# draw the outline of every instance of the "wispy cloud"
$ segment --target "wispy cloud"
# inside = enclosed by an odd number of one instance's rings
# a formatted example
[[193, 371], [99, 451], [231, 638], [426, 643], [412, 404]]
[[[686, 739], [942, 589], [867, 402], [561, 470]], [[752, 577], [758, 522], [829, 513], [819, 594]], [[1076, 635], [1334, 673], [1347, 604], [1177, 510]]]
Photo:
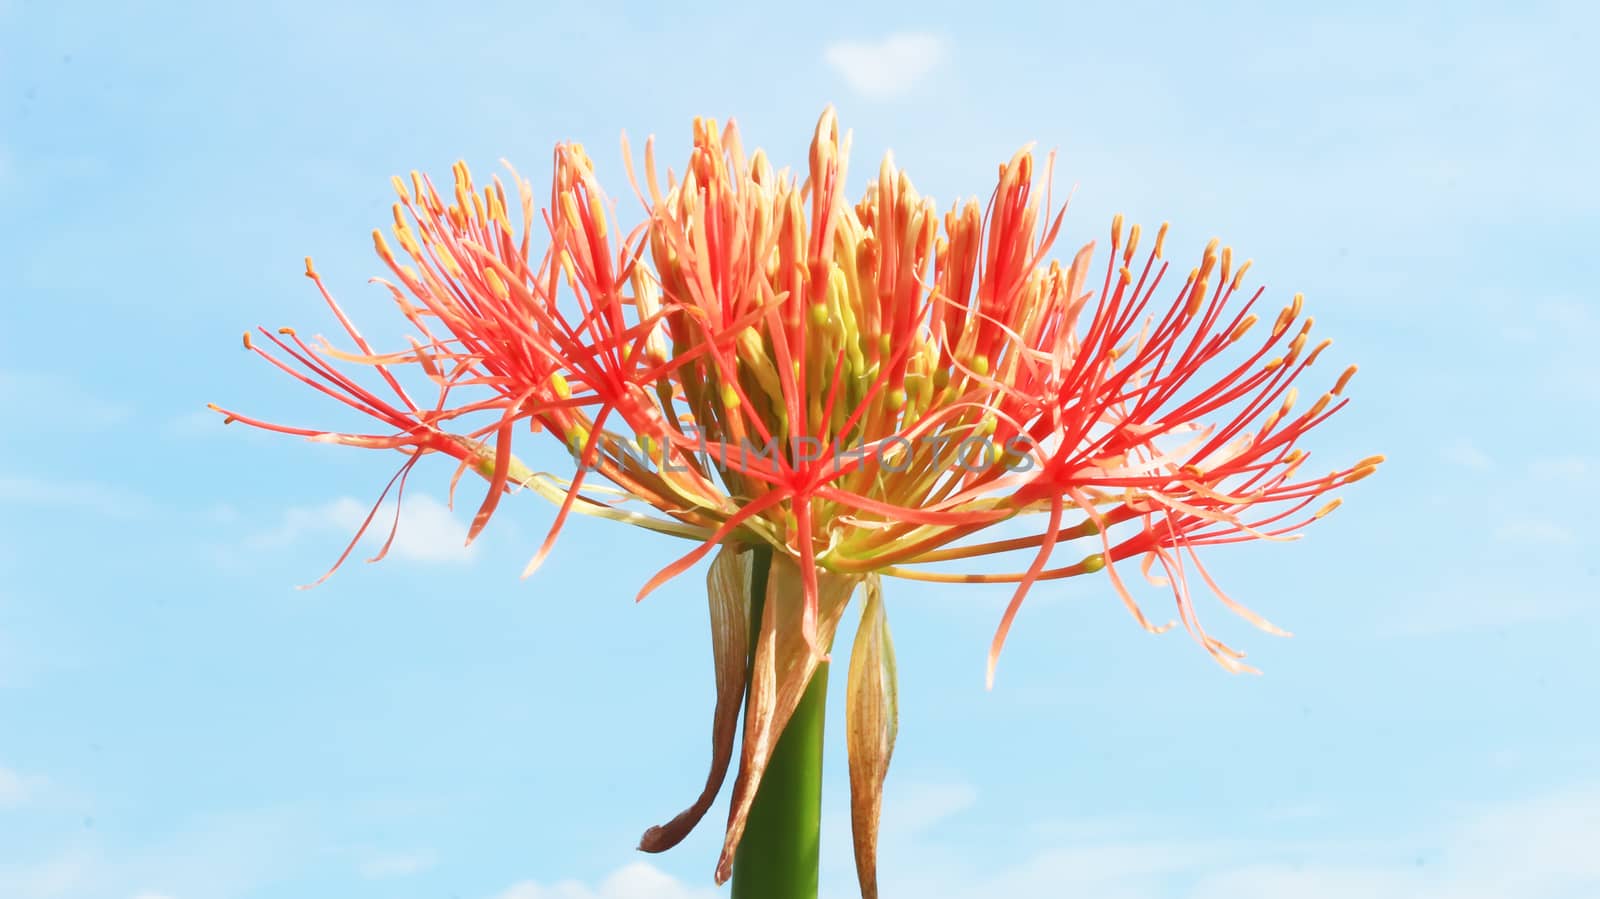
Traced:
[[1442, 453], [1444, 459], [1452, 464], [1475, 471], [1487, 471], [1493, 467], [1493, 462], [1491, 458], [1475, 445], [1465, 439], [1457, 439], [1443, 448]]
[[925, 33], [897, 33], [875, 42], [839, 41], [828, 44], [824, 50], [824, 61], [844, 77], [854, 90], [871, 99], [889, 99], [906, 93], [944, 61], [947, 51], [945, 40], [937, 36]]
[[168, 420], [164, 427], [165, 434], [177, 438], [233, 436], [236, 429], [225, 428], [223, 416], [207, 409], [195, 409], [175, 416]]
[[1590, 895], [1600, 884], [1600, 858], [1586, 848], [1600, 838], [1600, 789], [1581, 788], [1548, 797], [1484, 807], [1452, 824], [1443, 822], [1430, 832], [1395, 837], [1386, 843], [1301, 842], [1288, 839], [1225, 841], [1203, 835], [1175, 834], [1173, 839], [1092, 843], [1048, 849], [1023, 862], [998, 869], [976, 865], [966, 869], [939, 858], [950, 854], [946, 847], [904, 860], [883, 878], [895, 893], [938, 899], [977, 899], [990, 896], [1043, 897], [1082, 895], [1120, 899], [1155, 899], [1175, 895], [1171, 886], [1183, 883], [1182, 895], [1196, 899], [1271, 899], [1289, 895], [1305, 899], [1497, 899], [1508, 896], [1553, 899]]
[[84, 510], [108, 517], [123, 519], [138, 517], [150, 512], [152, 505], [145, 497], [122, 488], [94, 482], [9, 475], [0, 475], [0, 503]]
[[894, 826], [898, 832], [920, 832], [929, 829], [972, 806], [977, 798], [976, 790], [967, 783], [914, 783], [905, 790], [885, 798], [885, 814], [887, 823]]
[[[408, 494], [400, 505], [398, 524], [389, 557], [428, 563], [461, 562], [470, 559], [475, 549], [464, 546], [467, 528], [445, 504], [425, 493]], [[353, 535], [369, 513], [371, 506], [348, 496], [321, 505], [293, 507], [285, 511], [281, 524], [272, 530], [255, 534], [246, 540], [248, 547], [255, 550], [289, 545], [309, 536], [330, 534]], [[373, 554], [382, 546], [394, 524], [395, 507], [392, 501], [382, 505], [363, 539], [363, 547]]]
[[[1159, 899], [1179, 895], [1195, 899], [1347, 899], [1355, 896], [1372, 899], [1575, 899], [1600, 889], [1600, 857], [1589, 850], [1600, 838], [1600, 789], [1583, 786], [1556, 795], [1483, 807], [1426, 832], [1392, 837], [1387, 841], [1306, 841], [1282, 838], [1228, 840], [1204, 833], [1177, 833], [1166, 839], [1077, 839], [1067, 846], [1047, 847], [1016, 863], [991, 865], [942, 843], [896, 853], [879, 878], [886, 894], [935, 899], [989, 899], [996, 896], [1037, 899], [1076, 894], [1104, 899]], [[622, 868], [593, 887], [573, 880], [544, 885], [528, 880], [497, 895], [494, 899], [695, 899], [716, 895], [709, 889], [693, 889], [641, 861]], [[853, 896], [852, 884], [823, 885], [826, 895]]]
[[416, 852], [394, 853], [375, 855], [363, 860], [358, 866], [358, 871], [362, 877], [369, 879], [385, 879], [410, 876], [432, 868], [438, 862], [435, 853], [425, 850]]
[[14, 807], [22, 805], [37, 795], [44, 786], [46, 781], [42, 778], [25, 774], [0, 766], [0, 808]]
[[1533, 478], [1555, 480], [1567, 480], [1585, 477], [1596, 470], [1595, 462], [1576, 456], [1559, 457], [1534, 459], [1529, 465], [1529, 473]]
[[1505, 521], [1496, 528], [1494, 537], [1503, 541], [1529, 544], [1552, 545], [1570, 545], [1577, 541], [1574, 533], [1562, 525], [1545, 519], [1535, 518], [1516, 518]]
[[[113, 401], [65, 376], [36, 372], [0, 371], [0, 407], [4, 407], [12, 421], [27, 422], [28, 427], [44, 432], [74, 432], [97, 431], [117, 425], [132, 417], [133, 409], [124, 403]], [[3, 183], [4, 158], [0, 158], [0, 183]]]
[[498, 894], [494, 899], [712, 899], [718, 893], [711, 889], [692, 889], [645, 862], [635, 862], [618, 870], [593, 887], [571, 880], [545, 885], [532, 881], [521, 882]]
[[1383, 637], [1425, 637], [1451, 633], [1492, 631], [1565, 619], [1591, 609], [1593, 604], [1572, 592], [1561, 589], [1536, 589], [1522, 582], [1478, 581], [1453, 581], [1421, 595], [1406, 596], [1403, 602], [1395, 604], [1376, 624], [1376, 632]]
[[194, 896], [226, 899], [257, 894], [262, 886], [297, 874], [313, 853], [315, 826], [301, 810], [267, 809], [236, 814], [204, 817], [191, 829], [159, 839], [119, 845], [90, 842], [70, 843], [48, 856], [22, 861], [0, 856], [0, 895], [8, 899], [98, 899], [102, 897], [132, 897], [136, 899], [189, 899]]

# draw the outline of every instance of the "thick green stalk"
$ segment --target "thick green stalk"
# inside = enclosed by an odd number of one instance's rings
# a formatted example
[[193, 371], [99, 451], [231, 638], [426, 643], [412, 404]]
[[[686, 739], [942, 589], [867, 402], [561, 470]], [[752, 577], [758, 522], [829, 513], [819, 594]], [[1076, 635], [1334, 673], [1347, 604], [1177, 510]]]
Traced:
[[[822, 756], [828, 665], [819, 666], [779, 741], [757, 791], [745, 831], [735, 856], [732, 880], [732, 899], [816, 899], [818, 891]], [[770, 570], [771, 551], [763, 547], [755, 550], [751, 603], [753, 630], [758, 633]]]

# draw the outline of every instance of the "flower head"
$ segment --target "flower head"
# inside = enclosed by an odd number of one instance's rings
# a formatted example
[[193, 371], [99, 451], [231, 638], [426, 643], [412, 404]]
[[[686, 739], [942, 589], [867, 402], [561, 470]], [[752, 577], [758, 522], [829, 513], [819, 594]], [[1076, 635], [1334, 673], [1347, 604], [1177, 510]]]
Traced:
[[[402, 451], [399, 485], [423, 454], [445, 453], [489, 482], [468, 539], [482, 530], [509, 489], [530, 487], [560, 507], [528, 570], [538, 566], [571, 511], [613, 518], [695, 541], [696, 547], [644, 584], [641, 597], [719, 548], [709, 578], [718, 684], [712, 773], [702, 797], [677, 819], [647, 833], [642, 848], [658, 850], [678, 842], [709, 808], [728, 766], [742, 702], [746, 735], [719, 879], [726, 873], [768, 755], [830, 643], [847, 601], [862, 586], [867, 610], [851, 660], [851, 765], [862, 889], [872, 893], [877, 800], [893, 741], [894, 672], [879, 578], [1016, 584], [989, 651], [989, 676], [1023, 599], [1038, 582], [1102, 573], [1143, 628], [1164, 630], [1143, 615], [1120, 568], [1135, 558], [1147, 581], [1171, 591], [1186, 629], [1227, 669], [1251, 670], [1199, 624], [1191, 587], [1196, 577], [1227, 606], [1268, 632], [1282, 632], [1223, 593], [1200, 563], [1198, 547], [1257, 539], [1284, 539], [1339, 504], [1325, 495], [1374, 471], [1381, 456], [1312, 475], [1299, 439], [1343, 407], [1352, 366], [1301, 409], [1297, 384], [1330, 343], [1314, 341], [1298, 295], [1279, 310], [1259, 308], [1264, 291], [1243, 287], [1250, 264], [1212, 240], [1189, 270], [1170, 271], [1164, 224], [1151, 239], [1117, 217], [1099, 259], [1091, 241], [1062, 264], [1050, 256], [1064, 221], [1027, 149], [1002, 166], [986, 207], [968, 200], [942, 214], [887, 157], [855, 205], [844, 194], [846, 147], [830, 110], [817, 125], [804, 178], [774, 168], [762, 152], [746, 156], [735, 128], [697, 119], [689, 163], [662, 183], [646, 145], [643, 224], [622, 234], [581, 146], [557, 147], [550, 204], [536, 215], [531, 185], [517, 177], [514, 204], [498, 178], [480, 192], [461, 164], [448, 203], [425, 177], [398, 180], [393, 243], [375, 231], [377, 250], [396, 280], [382, 282], [417, 333], [405, 351], [376, 353], [323, 290], [355, 348], [310, 347], [292, 333], [261, 332], [285, 359], [248, 339], [246, 344], [292, 375], [385, 424], [384, 434], [339, 433], [274, 425], [228, 412], [229, 419], [340, 444]], [[571, 449], [578, 464], [569, 480], [528, 470], [511, 452], [520, 432], [545, 432]], [[761, 620], [750, 618], [751, 546], [774, 556]], [[1015, 555], [1015, 570], [954, 572], [924, 566]], [[437, 393], [431, 404], [413, 402], [394, 371], [419, 371]], [[335, 362], [373, 370], [392, 400], [362, 386]], [[1068, 543], [1082, 539], [1092, 550], [1061, 560]]]

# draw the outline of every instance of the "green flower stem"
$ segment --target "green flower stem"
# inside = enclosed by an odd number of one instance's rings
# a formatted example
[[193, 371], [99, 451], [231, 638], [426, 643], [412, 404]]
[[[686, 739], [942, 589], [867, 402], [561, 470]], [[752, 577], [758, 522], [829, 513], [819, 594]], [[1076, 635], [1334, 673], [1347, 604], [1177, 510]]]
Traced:
[[[753, 803], [746, 830], [735, 855], [732, 880], [732, 899], [816, 899], [818, 893], [822, 758], [828, 667], [825, 663], [817, 668], [794, 714], [777, 743]], [[759, 631], [771, 561], [771, 549], [757, 547], [753, 566], [751, 608], [754, 633]]]

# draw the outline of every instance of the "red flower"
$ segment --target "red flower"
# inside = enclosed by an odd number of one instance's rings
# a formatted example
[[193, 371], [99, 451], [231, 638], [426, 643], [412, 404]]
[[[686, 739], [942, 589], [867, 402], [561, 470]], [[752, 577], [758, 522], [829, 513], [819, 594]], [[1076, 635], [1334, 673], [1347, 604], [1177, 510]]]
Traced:
[[[1004, 166], [986, 210], [971, 200], [942, 216], [886, 158], [858, 205], [844, 201], [845, 154], [831, 110], [818, 124], [804, 181], [744, 153], [735, 128], [697, 119], [690, 163], [662, 187], [647, 145], [644, 224], [622, 237], [581, 147], [558, 146], [550, 202], [536, 222], [531, 187], [516, 180], [520, 230], [499, 178], [479, 194], [462, 164], [448, 205], [424, 177], [400, 182], [393, 234], [401, 257], [375, 232], [377, 250], [399, 283], [383, 282], [417, 334], [406, 351], [377, 354], [323, 290], [355, 348], [347, 353], [261, 332], [288, 360], [245, 342], [290, 375], [384, 423], [386, 433], [345, 433], [274, 425], [228, 412], [229, 419], [292, 434], [408, 455], [392, 486], [426, 453], [446, 453], [490, 482], [468, 536], [477, 537], [509, 488], [525, 485], [561, 506], [529, 570], [546, 555], [569, 512], [600, 515], [691, 539], [699, 545], [646, 583], [640, 597], [720, 547], [710, 580], [719, 687], [712, 772], [700, 801], [643, 842], [652, 851], [675, 844], [705, 813], [728, 767], [740, 704], [745, 701], [745, 745], [718, 879], [725, 878], [769, 754], [821, 659], [850, 596], [864, 583], [870, 624], [861, 629], [851, 667], [852, 775], [863, 891], [872, 893], [877, 801], [893, 740], [893, 658], [879, 592], [880, 576], [1018, 585], [990, 646], [989, 675], [1023, 599], [1036, 583], [1103, 571], [1141, 625], [1150, 630], [1118, 567], [1134, 557], [1149, 581], [1172, 590], [1184, 626], [1229, 670], [1249, 670], [1239, 653], [1204, 633], [1193, 606], [1191, 572], [1227, 606], [1265, 630], [1283, 633], [1224, 594], [1201, 565], [1197, 547], [1257, 539], [1284, 539], [1338, 505], [1324, 496], [1375, 471], [1381, 456], [1309, 476], [1300, 440], [1341, 408], [1353, 366], [1300, 412], [1295, 385], [1329, 344], [1312, 340], [1299, 295], [1264, 325], [1255, 310], [1264, 292], [1242, 288], [1248, 267], [1214, 239], [1180, 282], [1168, 273], [1165, 224], [1140, 258], [1141, 230], [1115, 219], [1103, 262], [1088, 243], [1064, 266], [1048, 258], [1065, 215], [1037, 196], [1033, 157], [1023, 150]], [[569, 482], [529, 471], [511, 453], [522, 427], [569, 445], [579, 465]], [[763, 619], [748, 620], [749, 547], [775, 554]], [[1013, 573], [927, 571], [919, 566], [1014, 553], [1029, 554]], [[438, 392], [431, 405], [412, 401], [394, 370], [418, 371]], [[363, 387], [329, 359], [375, 370], [393, 401]], [[1075, 539], [1099, 543], [1071, 564], [1051, 563]], [[591, 472], [611, 487], [584, 490]]]

